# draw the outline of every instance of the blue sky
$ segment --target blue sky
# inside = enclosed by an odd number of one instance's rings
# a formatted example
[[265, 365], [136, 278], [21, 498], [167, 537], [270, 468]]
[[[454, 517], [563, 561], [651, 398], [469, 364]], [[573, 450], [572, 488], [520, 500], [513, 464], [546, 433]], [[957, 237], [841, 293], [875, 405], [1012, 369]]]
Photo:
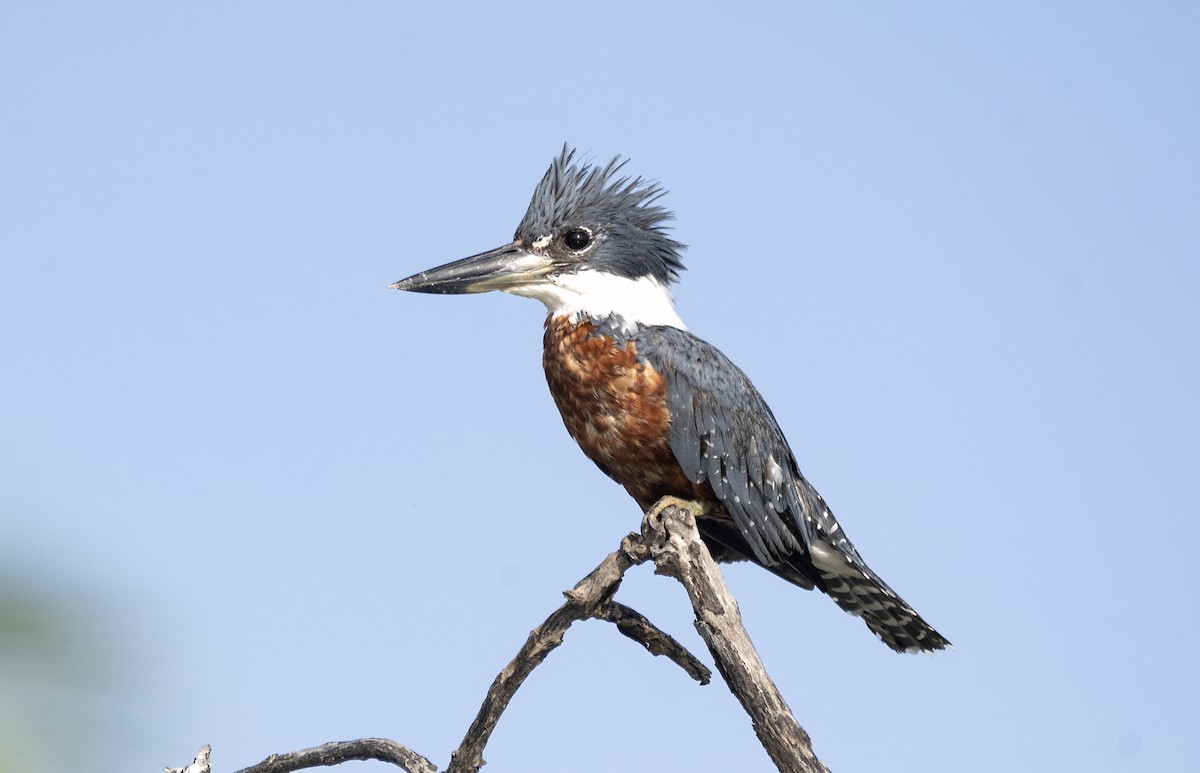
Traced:
[[[32, 773], [86, 764], [88, 770], [150, 770], [185, 762], [206, 742], [223, 771], [322, 741], [376, 735], [396, 738], [444, 765], [494, 676], [561, 596], [640, 522], [633, 502], [586, 461], [563, 430], [540, 373], [540, 305], [504, 295], [452, 298], [400, 295], [385, 285], [417, 270], [507, 242], [546, 166], [565, 140], [599, 161], [626, 154], [632, 171], [663, 182], [689, 268], [676, 292], [684, 320], [746, 369], [772, 406], [800, 461], [869, 562], [958, 647], [947, 655], [898, 658], [827, 600], [743, 565], [726, 571], [754, 641], [819, 754], [835, 771], [1200, 770], [1195, 743], [1200, 637], [1191, 561], [1200, 550], [1200, 357], [1200, 13], [1191, 3], [779, 4], [670, 8], [664, 4], [16, 3], [0, 7], [0, 572], [9, 589], [51, 594], [91, 625], [66, 647], [103, 678], [60, 701], [83, 718], [50, 747], [33, 732], [37, 663], [0, 659], [0, 725]], [[700, 687], [597, 622], [577, 627], [515, 699], [487, 751], [488, 771], [769, 770], [769, 762], [724, 686]], [[620, 596], [701, 652], [681, 589], [643, 569], [629, 578]]]

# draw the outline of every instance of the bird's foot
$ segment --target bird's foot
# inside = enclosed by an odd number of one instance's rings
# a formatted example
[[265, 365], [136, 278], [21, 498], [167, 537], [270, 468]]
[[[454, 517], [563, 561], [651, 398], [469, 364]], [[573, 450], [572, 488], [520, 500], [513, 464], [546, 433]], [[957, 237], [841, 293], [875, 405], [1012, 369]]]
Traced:
[[663, 515], [669, 510], [674, 511], [681, 510], [691, 514], [693, 518], [703, 517], [710, 509], [709, 505], [698, 501], [688, 500], [673, 496], [665, 496], [660, 499], [645, 513], [644, 526], [655, 532], [660, 528]]

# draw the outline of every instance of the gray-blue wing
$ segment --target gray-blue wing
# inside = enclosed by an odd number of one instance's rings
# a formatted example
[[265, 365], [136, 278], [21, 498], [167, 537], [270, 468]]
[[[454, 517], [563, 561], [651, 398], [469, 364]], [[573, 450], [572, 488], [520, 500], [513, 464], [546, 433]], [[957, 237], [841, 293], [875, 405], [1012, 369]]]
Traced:
[[806, 554], [816, 534], [840, 531], [819, 494], [801, 475], [784, 436], [767, 404], [743, 372], [715, 347], [685, 331], [669, 327], [650, 327], [640, 330], [638, 350], [666, 379], [671, 420], [669, 443], [683, 471], [695, 483], [707, 482], [726, 510], [755, 560], [770, 568], [798, 554]]
[[666, 379], [668, 408], [671, 415], [668, 443], [681, 468], [694, 483], [707, 483], [724, 507], [730, 521], [704, 519], [699, 525], [704, 536], [805, 588], [819, 587], [846, 611], [861, 618], [889, 646], [898, 651], [937, 650], [950, 644], [864, 563], [819, 494], [800, 473], [792, 453], [769, 407], [742, 371], [713, 346], [683, 330], [658, 326], [642, 328], [635, 337], [639, 353]]

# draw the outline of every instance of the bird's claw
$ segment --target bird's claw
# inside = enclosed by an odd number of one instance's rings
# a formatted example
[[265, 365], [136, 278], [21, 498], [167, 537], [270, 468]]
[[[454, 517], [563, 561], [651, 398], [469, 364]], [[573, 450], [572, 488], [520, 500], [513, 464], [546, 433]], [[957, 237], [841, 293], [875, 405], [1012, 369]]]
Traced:
[[685, 511], [695, 518], [702, 517], [709, 509], [707, 505], [698, 501], [688, 500], [673, 496], [664, 496], [655, 503], [645, 514], [643, 524], [643, 533], [656, 531], [660, 529], [663, 516], [668, 510], [677, 511]]

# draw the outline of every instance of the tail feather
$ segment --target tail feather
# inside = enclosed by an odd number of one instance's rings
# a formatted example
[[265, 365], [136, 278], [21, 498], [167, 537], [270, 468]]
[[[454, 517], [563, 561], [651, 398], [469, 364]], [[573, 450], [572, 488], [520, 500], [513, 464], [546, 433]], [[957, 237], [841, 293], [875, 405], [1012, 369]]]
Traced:
[[731, 521], [713, 518], [697, 519], [701, 534], [716, 560], [726, 562], [747, 560], [757, 563], [783, 579], [805, 589], [819, 588], [833, 599], [845, 612], [860, 618], [887, 646], [898, 652], [938, 651], [951, 647], [951, 643], [930, 625], [876, 574], [870, 569], [844, 539], [840, 544], [830, 545], [820, 540], [814, 542], [808, 555], [797, 553], [778, 563], [766, 565], [758, 561]]
[[914, 652], [942, 650], [952, 646], [950, 642], [928, 623], [877, 575], [861, 561], [848, 560], [844, 553], [830, 549], [816, 541], [810, 553], [812, 565], [819, 573], [819, 585], [842, 609], [852, 615], [862, 618], [867, 627], [888, 646], [898, 652]]

